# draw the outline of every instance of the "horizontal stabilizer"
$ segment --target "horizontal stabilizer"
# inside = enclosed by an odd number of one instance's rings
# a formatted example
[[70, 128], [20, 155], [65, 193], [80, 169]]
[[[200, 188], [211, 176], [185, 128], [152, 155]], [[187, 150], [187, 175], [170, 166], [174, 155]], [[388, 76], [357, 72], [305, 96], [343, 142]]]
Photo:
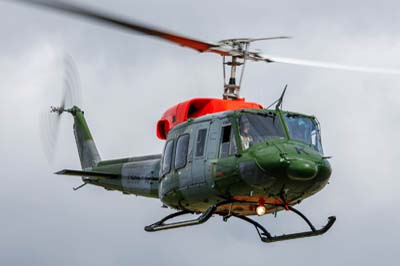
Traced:
[[76, 170], [64, 169], [62, 170], [57, 172], [54, 174], [60, 175], [79, 176], [90, 177], [102, 179], [113, 179], [122, 177], [118, 174], [112, 173], [99, 172], [87, 171]]

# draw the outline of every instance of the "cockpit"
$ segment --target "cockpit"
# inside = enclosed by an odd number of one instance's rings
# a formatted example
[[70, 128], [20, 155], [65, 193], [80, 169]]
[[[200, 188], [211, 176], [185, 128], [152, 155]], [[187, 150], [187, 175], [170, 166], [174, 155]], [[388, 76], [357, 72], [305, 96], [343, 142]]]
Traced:
[[[242, 149], [245, 150], [256, 144], [272, 139], [287, 138], [305, 143], [309, 145], [321, 154], [323, 153], [319, 128], [319, 124], [315, 118], [298, 114], [286, 113], [282, 113], [282, 120], [280, 117], [278, 113], [272, 112], [267, 113], [243, 113], [239, 118], [239, 131], [242, 144]], [[289, 136], [287, 137], [283, 126], [286, 126], [288, 131]], [[286, 124], [282, 126], [282, 121]]]

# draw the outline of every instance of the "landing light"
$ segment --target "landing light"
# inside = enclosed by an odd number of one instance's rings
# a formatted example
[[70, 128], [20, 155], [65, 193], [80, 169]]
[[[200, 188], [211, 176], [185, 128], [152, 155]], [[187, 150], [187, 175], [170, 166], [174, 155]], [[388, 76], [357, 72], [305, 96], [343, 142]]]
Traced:
[[266, 213], [266, 209], [265, 206], [261, 205], [260, 205], [256, 208], [256, 212], [258, 216], [261, 216], [265, 214]]

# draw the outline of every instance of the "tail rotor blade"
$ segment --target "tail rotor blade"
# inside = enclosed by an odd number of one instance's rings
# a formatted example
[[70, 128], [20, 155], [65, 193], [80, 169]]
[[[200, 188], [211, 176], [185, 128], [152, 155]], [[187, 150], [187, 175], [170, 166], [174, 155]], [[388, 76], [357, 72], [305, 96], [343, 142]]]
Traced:
[[51, 106], [50, 110], [42, 111], [40, 118], [40, 128], [43, 147], [45, 155], [49, 163], [52, 164], [56, 151], [60, 128], [61, 116], [64, 112], [69, 112], [69, 108], [76, 106], [80, 106], [80, 86], [78, 70], [71, 56], [64, 56], [63, 69], [64, 74], [62, 88], [62, 98], [59, 106]]
[[66, 55], [64, 59], [64, 99], [63, 97], [64, 105], [68, 108], [75, 106], [73, 105], [80, 106], [81, 104], [81, 92], [79, 75], [76, 64], [71, 56]]
[[40, 125], [41, 139], [44, 153], [48, 162], [51, 164], [53, 163], [58, 139], [59, 132], [59, 128], [61, 117], [61, 115], [57, 113], [51, 113], [47, 110], [41, 112], [40, 119]]

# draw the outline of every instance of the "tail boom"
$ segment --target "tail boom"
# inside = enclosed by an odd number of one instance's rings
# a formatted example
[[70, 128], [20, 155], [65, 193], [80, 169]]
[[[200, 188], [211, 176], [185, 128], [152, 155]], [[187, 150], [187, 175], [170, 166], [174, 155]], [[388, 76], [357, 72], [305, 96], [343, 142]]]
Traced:
[[98, 151], [86, 121], [84, 117], [84, 112], [75, 106], [68, 111], [73, 115], [74, 119], [74, 124], [73, 128], [79, 156], [82, 168], [82, 169], [86, 169], [95, 167], [101, 160], [101, 158]]
[[74, 124], [73, 129], [81, 165], [83, 171], [79, 170], [63, 169], [55, 174], [74, 176], [81, 176], [83, 181], [90, 184], [100, 186], [110, 190], [117, 190], [127, 194], [133, 194], [147, 197], [158, 198], [159, 177], [161, 154], [110, 160], [102, 161], [84, 116], [84, 112], [79, 107], [75, 106], [69, 109], [62, 109], [62, 112], [66, 112], [71, 113], [74, 119]]

